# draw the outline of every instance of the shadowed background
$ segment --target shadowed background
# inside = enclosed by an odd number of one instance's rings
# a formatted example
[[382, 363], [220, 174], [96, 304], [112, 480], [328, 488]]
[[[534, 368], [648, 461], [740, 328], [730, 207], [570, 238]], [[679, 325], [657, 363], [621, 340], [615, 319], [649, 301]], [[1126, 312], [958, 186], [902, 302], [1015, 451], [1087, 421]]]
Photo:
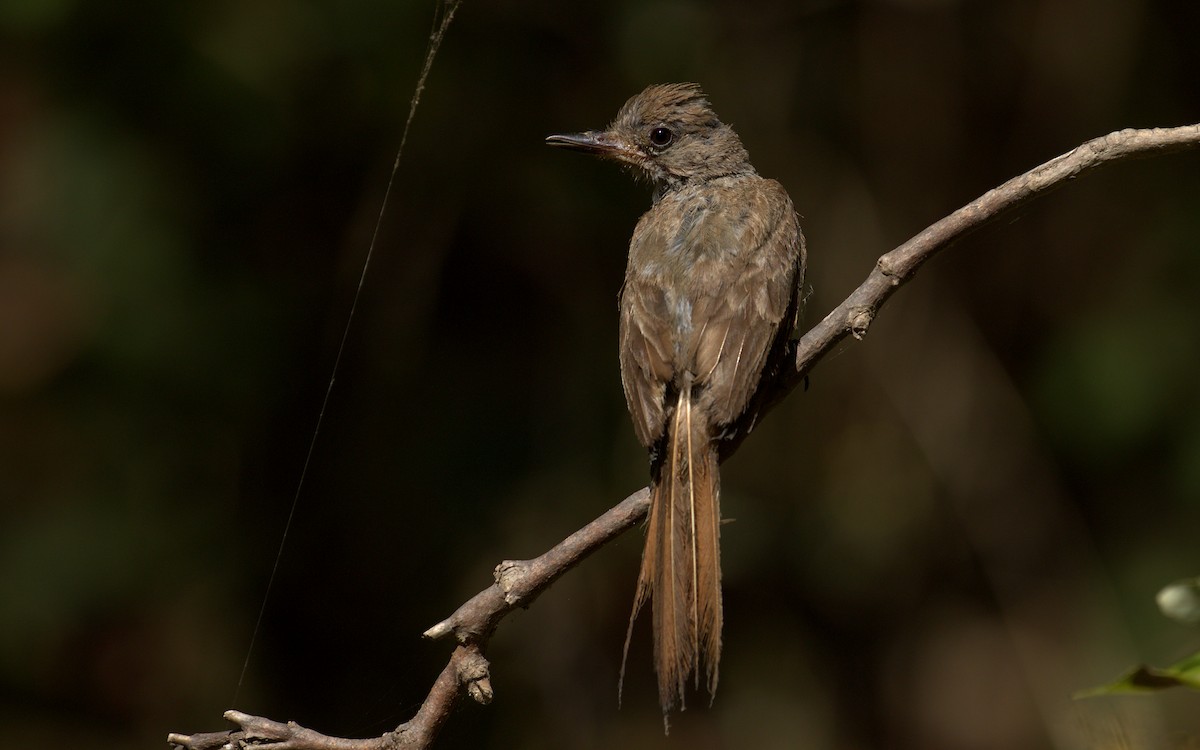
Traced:
[[[628, 238], [650, 192], [610, 165], [544, 148], [545, 134], [603, 126], [647, 82], [697, 80], [744, 141], [759, 172], [784, 182], [802, 215], [810, 252], [809, 322], [819, 319], [863, 279], [877, 256], [983, 191], [1089, 138], [1120, 128], [1200, 121], [1196, 6], [1165, 1], [620, 2], [602, 6], [465, 2], [449, 32], [420, 107], [245, 680], [236, 688], [421, 63], [433, 10], [431, 3], [248, 0], [186, 3], [11, 0], [0, 5], [0, 746], [161, 747], [167, 732], [216, 730], [229, 706], [346, 735], [376, 735], [411, 717], [449, 653], [418, 635], [487, 583], [499, 559], [533, 557], [646, 482], [646, 461], [628, 422], [617, 369], [616, 301]], [[1070, 695], [1142, 661], [1167, 663], [1197, 648], [1197, 633], [1157, 615], [1152, 595], [1168, 581], [1200, 573], [1200, 400], [1194, 386], [1200, 371], [1200, 160], [1190, 154], [1118, 165], [1066, 187], [936, 259], [883, 310], [865, 343], [847, 344], [757, 430], [724, 469], [726, 645], [718, 700], [677, 716], [665, 740], [653, 690], [648, 621], [638, 623], [620, 712], [615, 684], [642, 536], [627, 533], [502, 624], [489, 649], [497, 698], [490, 708], [462, 705], [443, 734], [444, 747], [1158, 748], [1200, 743], [1199, 697], [1184, 693], [1072, 703]]]

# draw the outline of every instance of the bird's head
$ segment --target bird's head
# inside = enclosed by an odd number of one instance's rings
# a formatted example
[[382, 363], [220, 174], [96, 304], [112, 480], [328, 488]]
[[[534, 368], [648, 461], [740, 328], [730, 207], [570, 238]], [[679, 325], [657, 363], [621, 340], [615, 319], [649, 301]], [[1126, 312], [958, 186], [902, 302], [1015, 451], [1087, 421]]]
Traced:
[[698, 84], [654, 84], [627, 101], [611, 124], [605, 130], [568, 134], [553, 134], [546, 139], [547, 144], [595, 154], [642, 170], [661, 191], [694, 180], [706, 180], [729, 175], [754, 173], [747, 154], [736, 133], [716, 116]]

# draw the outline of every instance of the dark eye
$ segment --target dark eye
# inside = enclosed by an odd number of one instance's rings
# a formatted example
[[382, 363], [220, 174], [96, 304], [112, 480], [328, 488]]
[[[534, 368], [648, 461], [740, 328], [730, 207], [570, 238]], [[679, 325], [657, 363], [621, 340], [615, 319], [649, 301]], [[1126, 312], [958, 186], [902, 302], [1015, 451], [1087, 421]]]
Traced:
[[669, 145], [674, 140], [674, 135], [672, 131], [665, 127], [657, 127], [650, 132], [649, 138], [652, 145], [659, 148], [663, 148]]

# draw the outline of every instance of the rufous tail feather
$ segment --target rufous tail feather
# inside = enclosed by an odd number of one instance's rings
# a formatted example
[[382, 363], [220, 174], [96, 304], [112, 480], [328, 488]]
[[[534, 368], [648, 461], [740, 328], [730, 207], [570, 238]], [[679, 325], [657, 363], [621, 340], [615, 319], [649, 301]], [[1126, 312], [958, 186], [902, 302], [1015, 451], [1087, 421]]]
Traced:
[[719, 537], [720, 525], [718, 461], [705, 417], [694, 408], [691, 388], [685, 388], [680, 394], [669, 424], [662, 467], [651, 490], [651, 505], [644, 551], [622, 659], [621, 682], [634, 621], [648, 598], [652, 599], [655, 666], [663, 715], [676, 708], [685, 709], [684, 683], [691, 674], [697, 689], [701, 686], [701, 660], [704, 665], [704, 684], [711, 696], [715, 694], [718, 680], [723, 616], [722, 609]]

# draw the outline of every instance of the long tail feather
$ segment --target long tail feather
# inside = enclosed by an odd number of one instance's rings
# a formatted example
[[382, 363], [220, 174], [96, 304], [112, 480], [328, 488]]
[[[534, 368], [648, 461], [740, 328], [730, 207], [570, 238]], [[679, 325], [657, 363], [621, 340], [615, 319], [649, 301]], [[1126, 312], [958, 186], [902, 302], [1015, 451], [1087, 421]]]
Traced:
[[646, 541], [621, 667], [621, 681], [634, 621], [648, 598], [653, 598], [654, 655], [661, 706], [665, 714], [677, 707], [685, 708], [684, 685], [689, 676], [694, 675], [697, 689], [701, 683], [701, 664], [703, 660], [707, 691], [714, 696], [717, 684], [721, 644], [722, 615], [719, 534], [720, 519], [717, 457], [704, 419], [693, 410], [691, 388], [683, 388], [671, 420], [661, 470], [652, 489], [652, 501]]

